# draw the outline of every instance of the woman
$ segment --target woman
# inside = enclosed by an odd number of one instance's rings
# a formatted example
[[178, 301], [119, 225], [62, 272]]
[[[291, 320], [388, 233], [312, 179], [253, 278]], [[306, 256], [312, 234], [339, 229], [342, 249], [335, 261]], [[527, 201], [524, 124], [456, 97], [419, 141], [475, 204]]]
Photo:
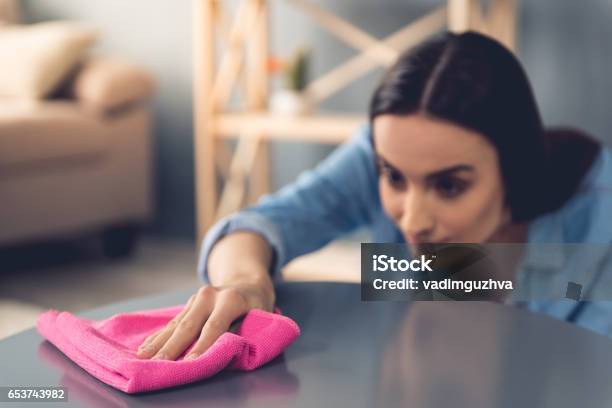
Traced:
[[[313, 170], [305, 173], [297, 181], [254, 205], [217, 223], [208, 233], [203, 243], [198, 273], [203, 280], [211, 283], [189, 299], [188, 306], [169, 326], [144, 342], [139, 356], [146, 358], [176, 359], [197, 337], [198, 341], [186, 358], [194, 358], [204, 352], [241, 315], [253, 308], [272, 310], [275, 300], [273, 279], [280, 277], [280, 269], [294, 257], [316, 250], [332, 240], [363, 226], [371, 229], [374, 242], [406, 242], [412, 246], [427, 242], [612, 243], [612, 218], [602, 211], [611, 206], [612, 168], [610, 152], [585, 135], [569, 130], [545, 131], [528, 81], [517, 59], [499, 43], [478, 33], [446, 34], [402, 55], [385, 76], [370, 102], [370, 123]], [[531, 301], [527, 307], [564, 319], [571, 320], [608, 334], [612, 332], [612, 308], [605, 302]], [[535, 276], [544, 276], [545, 282], [571, 281], [573, 268], [563, 270], [563, 247], [544, 259], [535, 251], [525, 253], [523, 281]], [[583, 294], [596, 292], [612, 275], [601, 273], [607, 252], [590, 261], [598, 267], [583, 289]], [[558, 274], [538, 273], [551, 267], [561, 268]]]

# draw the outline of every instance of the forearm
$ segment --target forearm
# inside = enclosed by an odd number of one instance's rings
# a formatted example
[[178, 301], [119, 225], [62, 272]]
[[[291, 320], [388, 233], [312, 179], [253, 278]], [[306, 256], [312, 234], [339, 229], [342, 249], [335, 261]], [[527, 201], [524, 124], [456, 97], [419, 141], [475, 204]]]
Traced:
[[[372, 213], [377, 212], [379, 207], [376, 170], [369, 140], [369, 128], [364, 127], [347, 143], [335, 151], [314, 169], [304, 173], [294, 182], [275, 193], [262, 197], [257, 204], [224, 218], [210, 228], [203, 240], [198, 264], [198, 275], [203, 282], [219, 285], [227, 281], [246, 280], [268, 281], [270, 277], [275, 281], [281, 280], [281, 269], [294, 258], [318, 249], [335, 239], [370, 223]], [[253, 241], [244, 243], [245, 235], [241, 240], [235, 236], [216, 248], [217, 253], [213, 262], [209, 259], [213, 248], [224, 238], [239, 231], [250, 232]], [[231, 263], [239, 267], [226, 268]]]
[[272, 259], [272, 249], [265, 239], [259, 234], [248, 231], [235, 231], [221, 238], [211, 249], [207, 266], [210, 281], [213, 286], [249, 285], [261, 291], [264, 296], [273, 304], [275, 299], [273, 282], [269, 272]]

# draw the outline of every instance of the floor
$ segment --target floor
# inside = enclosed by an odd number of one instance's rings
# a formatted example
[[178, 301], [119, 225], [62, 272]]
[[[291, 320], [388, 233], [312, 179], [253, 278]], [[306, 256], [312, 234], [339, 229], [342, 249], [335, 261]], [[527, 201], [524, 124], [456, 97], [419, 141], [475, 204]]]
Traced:
[[0, 338], [33, 326], [39, 312], [51, 308], [75, 312], [130, 298], [199, 285], [195, 270], [196, 253], [193, 243], [189, 241], [167, 240], [147, 238], [143, 240], [137, 252], [132, 258], [121, 261], [111, 261], [103, 257], [93, 243], [57, 242], [0, 249]]
[[[112, 261], [103, 257], [94, 242], [57, 242], [0, 249], [0, 339], [34, 326], [38, 313], [49, 308], [76, 312], [131, 298], [191, 287], [198, 288], [201, 284], [196, 275], [196, 249], [193, 242], [158, 238], [144, 238], [135, 256], [123, 261]], [[321, 251], [298, 259], [288, 265], [283, 274], [284, 280], [308, 280], [359, 281], [359, 243], [340, 242], [332, 244]]]

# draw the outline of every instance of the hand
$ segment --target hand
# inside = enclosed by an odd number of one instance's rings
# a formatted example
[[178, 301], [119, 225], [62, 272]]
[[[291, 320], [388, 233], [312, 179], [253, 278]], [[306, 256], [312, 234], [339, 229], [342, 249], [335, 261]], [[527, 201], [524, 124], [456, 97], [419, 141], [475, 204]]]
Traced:
[[274, 301], [260, 286], [249, 284], [222, 287], [204, 286], [199, 289], [197, 293], [191, 296], [183, 310], [162, 329], [148, 337], [140, 346], [137, 353], [137, 357], [146, 359], [150, 358], [155, 359], [174, 360], [179, 356], [193, 343], [194, 339], [198, 337], [197, 341], [189, 353], [184, 359], [195, 359], [203, 353], [225, 332], [229, 330], [232, 322], [252, 309], [273, 310]]

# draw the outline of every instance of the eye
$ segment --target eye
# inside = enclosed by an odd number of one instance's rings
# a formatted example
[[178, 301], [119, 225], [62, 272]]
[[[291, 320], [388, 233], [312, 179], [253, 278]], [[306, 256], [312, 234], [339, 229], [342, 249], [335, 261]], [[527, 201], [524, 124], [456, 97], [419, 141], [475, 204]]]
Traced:
[[396, 170], [387, 166], [383, 166], [383, 173], [386, 179], [391, 186], [395, 189], [401, 190], [405, 188], [405, 180], [402, 174]]
[[462, 194], [468, 187], [469, 183], [464, 180], [453, 177], [443, 177], [435, 181], [434, 187], [438, 194], [444, 198], [451, 199], [456, 197]]
[[395, 190], [406, 190], [406, 179], [402, 173], [398, 170], [388, 164], [383, 160], [377, 157], [376, 163], [376, 167], [378, 171], [378, 176], [383, 177], [386, 182]]

